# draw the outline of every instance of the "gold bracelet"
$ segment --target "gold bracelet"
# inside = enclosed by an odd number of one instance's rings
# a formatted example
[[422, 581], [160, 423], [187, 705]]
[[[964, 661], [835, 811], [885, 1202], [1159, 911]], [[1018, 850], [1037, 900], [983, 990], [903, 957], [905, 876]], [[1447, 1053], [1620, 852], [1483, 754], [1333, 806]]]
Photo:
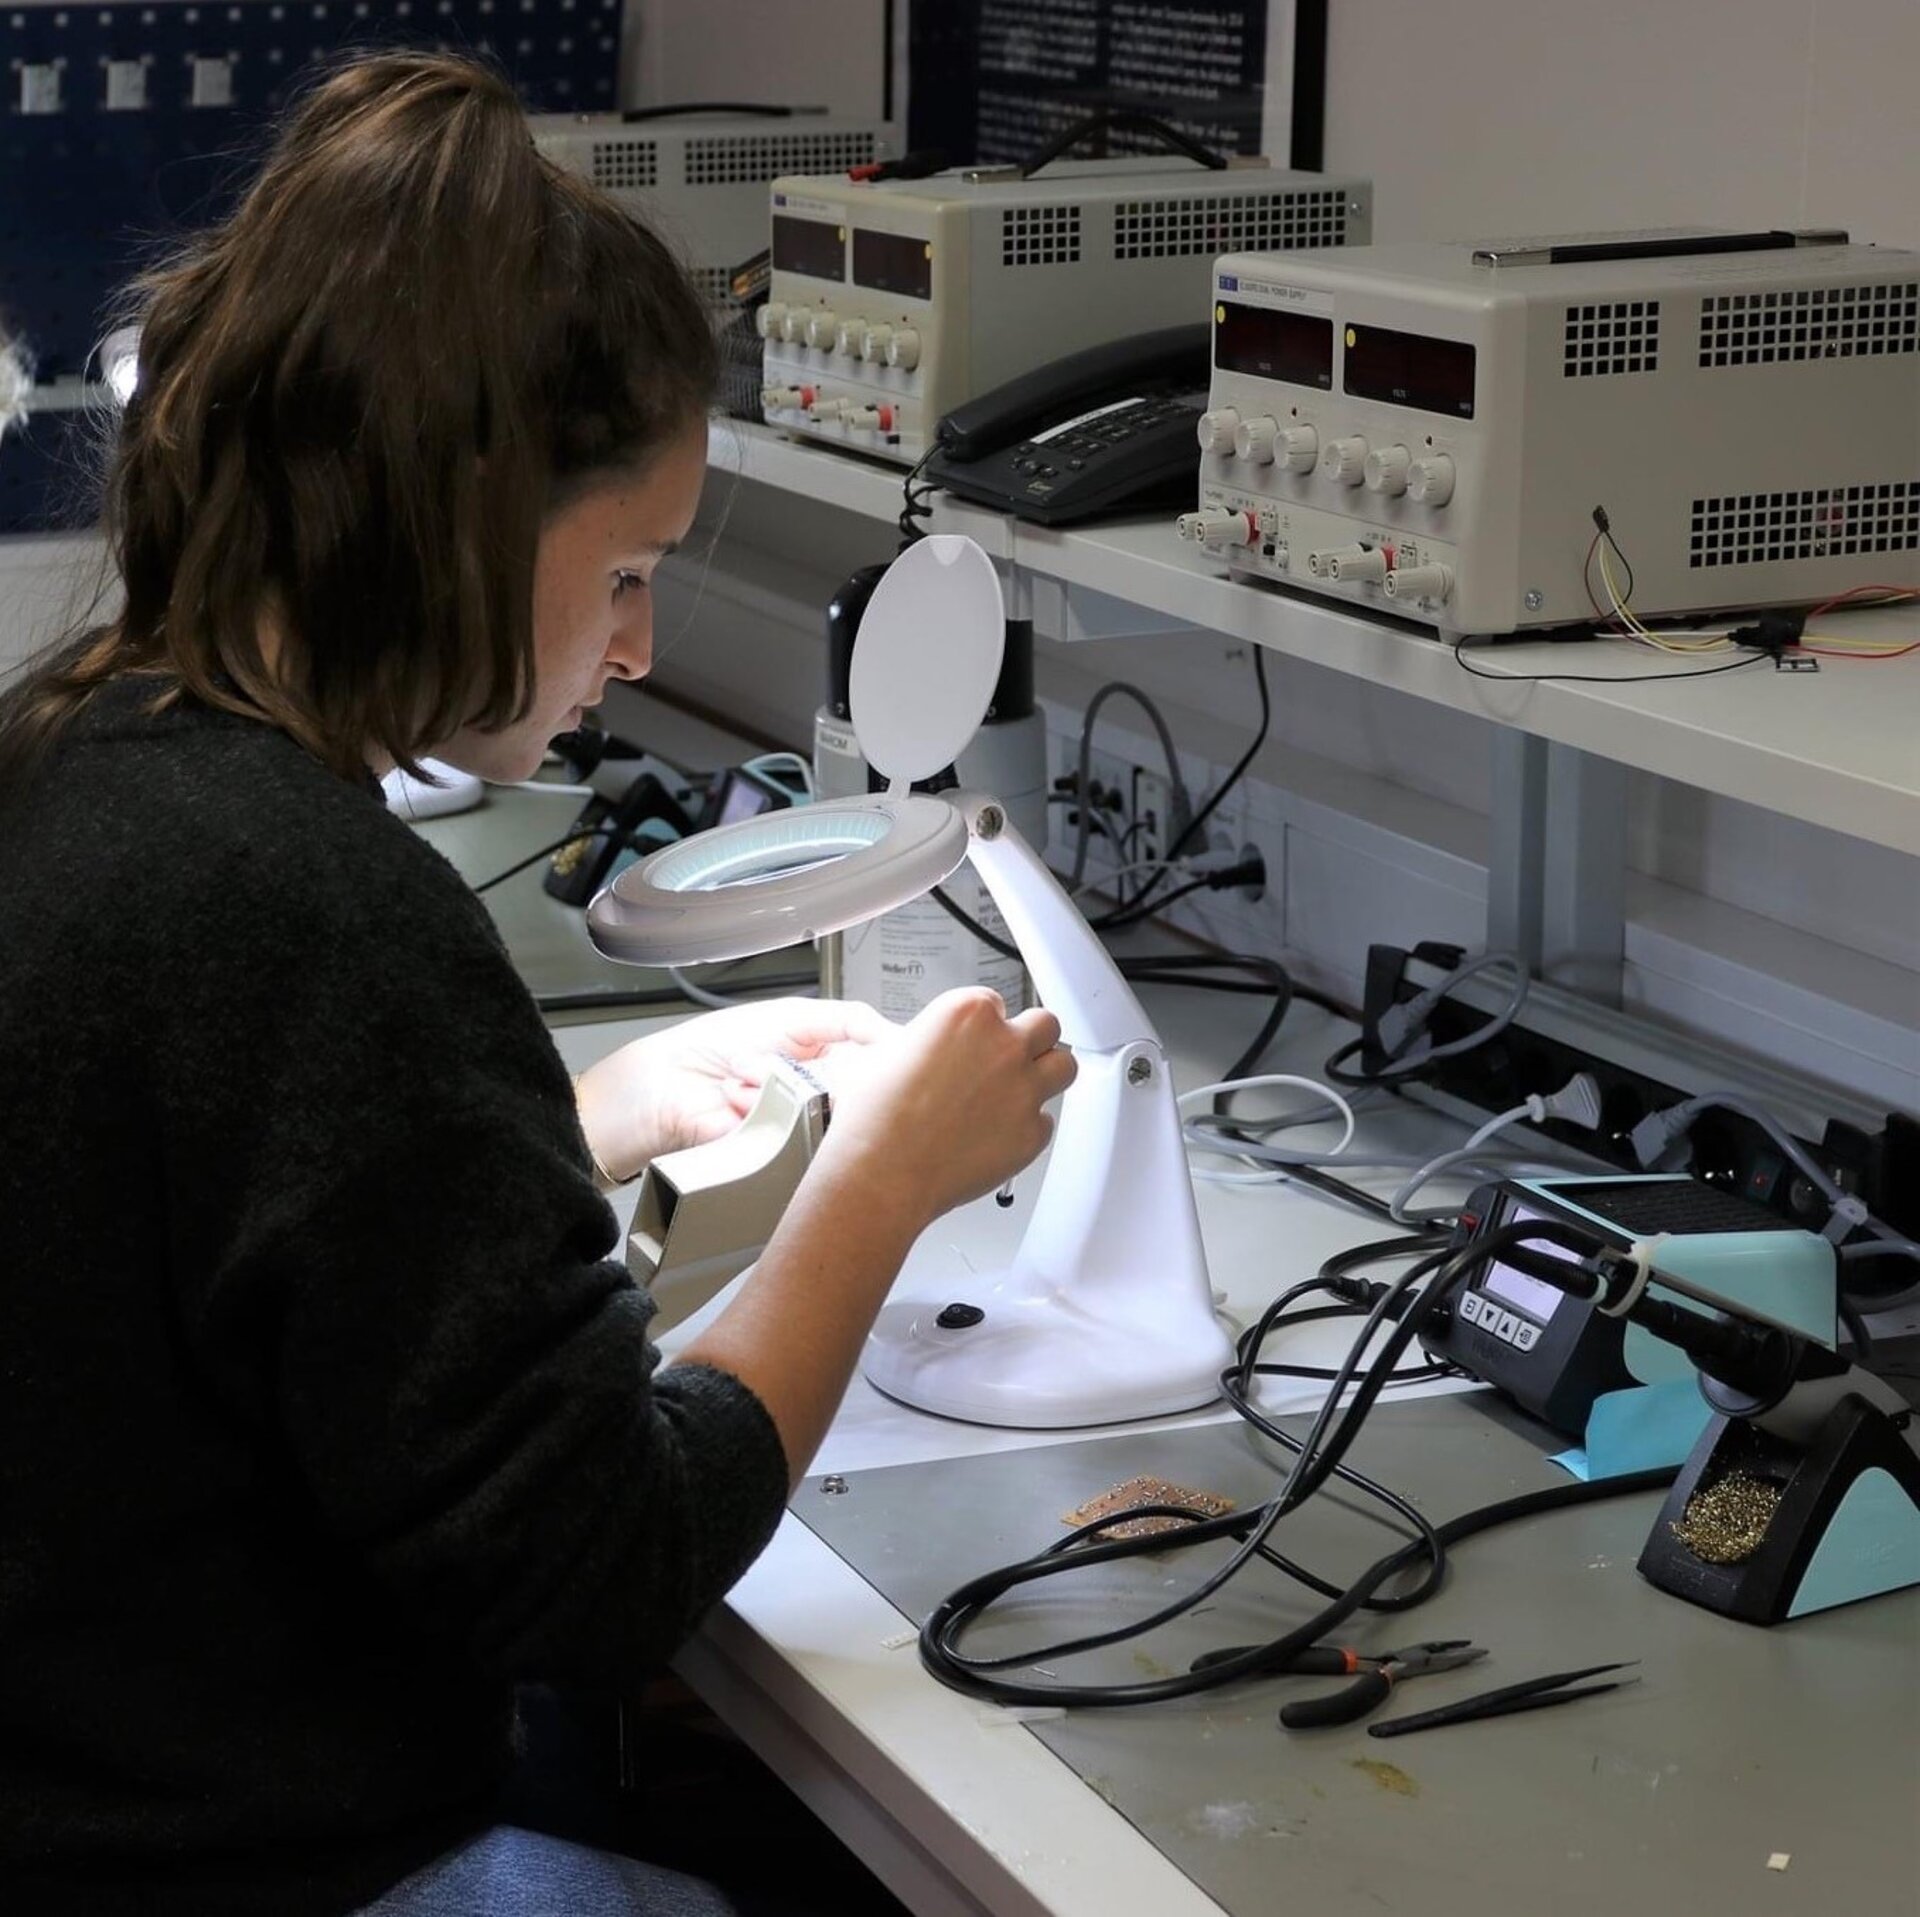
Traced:
[[[615, 1190], [625, 1181], [615, 1178], [602, 1163], [582, 1122], [581, 1127], [582, 1136], [587, 1148], [595, 1189], [605, 1196]], [[574, 1075], [571, 1082], [578, 1118], [579, 1075]]]

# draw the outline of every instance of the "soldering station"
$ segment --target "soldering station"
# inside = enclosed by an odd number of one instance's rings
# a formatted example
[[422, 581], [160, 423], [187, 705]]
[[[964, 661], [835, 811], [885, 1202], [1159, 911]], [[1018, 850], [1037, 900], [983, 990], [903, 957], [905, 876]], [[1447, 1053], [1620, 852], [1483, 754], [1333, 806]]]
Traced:
[[[1263, 1908], [1161, 1796], [1215, 1730], [1320, 1794], [1394, 1739], [1525, 1714], [1587, 1750], [1634, 1748], [1633, 1714], [1689, 1682], [1669, 1644], [1780, 1675], [1920, 1616], [1920, 1452], [1908, 1334], [1920, 1284], [1920, 1118], [1873, 1087], [1764, 1056], [1703, 984], [1699, 1031], [1556, 967], [1599, 920], [1624, 947], [1627, 783], [1580, 789], [1619, 714], [1549, 696], [1664, 653], [1621, 725], [1691, 696], [1707, 730], [1721, 689], [1656, 685], [1748, 663], [1763, 771], [1723, 790], [1744, 805], [1806, 782], [1789, 702], [1824, 659], [1880, 660], [1887, 700], [1912, 715], [1920, 573], [1920, 252], [1783, 207], [1772, 221], [1409, 233], [1384, 173], [1203, 116], [1068, 94], [968, 151], [912, 103], [867, 113], [715, 101], [620, 111], [610, 86], [547, 88], [562, 43], [541, 38], [523, 76], [537, 148], [661, 226], [701, 286], [731, 369], [710, 492], [778, 487], [862, 517], [867, 562], [820, 594], [785, 559], [686, 614], [754, 623], [785, 592], [817, 629], [824, 674], [786, 647], [741, 707], [738, 753], [699, 772], [642, 745], [634, 707], [555, 743], [572, 826], [480, 887], [503, 916], [522, 871], [574, 951], [686, 981], [765, 953], [797, 953], [804, 979], [904, 1020], [953, 983], [1052, 1009], [1079, 1064], [1046, 1160], [939, 1245], [924, 1241], [873, 1326], [853, 1417], [934, 1434], [805, 1484], [793, 1507], [815, 1540], [910, 1617], [888, 1655], [1035, 1732], [1235, 1917]], [[1422, 940], [1417, 914], [1473, 891], [1452, 869], [1397, 896], [1378, 806], [1334, 879], [1299, 844], [1309, 812], [1248, 803], [1275, 709], [1265, 662], [1366, 650], [1356, 675], [1511, 734], [1487, 801], [1487, 941]], [[834, 1121], [825, 1079], [782, 1059], [736, 1131], [650, 1163], [622, 1207], [624, 1255], [664, 1337], [706, 1320], [761, 1253]], [[1206, 783], [1142, 686], [1094, 683], [1076, 639], [1195, 659], [1215, 635], [1255, 662], [1259, 720], [1196, 664], [1194, 706], [1238, 762]], [[47, 344], [0, 504], [39, 531], [51, 434], [100, 378], [54, 311], [27, 313]], [[1332, 971], [1174, 910], [1269, 887], [1287, 919], [1379, 924]], [[1267, 1022], [1216, 1084], [1206, 1079], [1173, 985], [1262, 997]], [[1579, 1624], [1472, 1634], [1472, 1592], [1516, 1575], [1512, 1532]], [[1463, 701], [1451, 666], [1539, 644], [1507, 705]], [[1290, 1010], [1330, 1028], [1319, 1070], [1262, 1074]], [[1094, 719], [1113, 694], [1150, 715], [1159, 741], [1122, 760]], [[1367, 1241], [1325, 1249], [1278, 1197], [1366, 1219]], [[1790, 1027], [1816, 969], [1781, 938], [1777, 1024]], [[1276, 1860], [1320, 1812], [1304, 1801], [1260, 1826]], [[1862, 829], [1911, 882], [1911, 779], [1904, 825]], [[782, 748], [763, 715], [797, 678], [809, 708]], [[1575, 1574], [1612, 1577], [1620, 1632], [1596, 1624]], [[1911, 985], [1911, 926], [1860, 958]], [[1688, 746], [1664, 740], [1628, 765], [1684, 781]], [[1216, 1238], [1268, 1295], [1229, 1299]], [[196, 131], [169, 106], [155, 125], [185, 151]], [[1808, 815], [1847, 831], [1853, 790]], [[409, 817], [453, 809], [415, 787]]]

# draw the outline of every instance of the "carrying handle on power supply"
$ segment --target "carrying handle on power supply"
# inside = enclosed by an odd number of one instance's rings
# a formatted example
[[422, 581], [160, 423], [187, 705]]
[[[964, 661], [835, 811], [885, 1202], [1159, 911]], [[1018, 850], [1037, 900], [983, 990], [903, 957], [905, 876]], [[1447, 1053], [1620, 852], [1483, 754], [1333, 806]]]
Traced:
[[1472, 254], [1473, 264], [1493, 267], [1630, 261], [1660, 258], [1678, 258], [1849, 244], [1849, 233], [1840, 229], [1772, 230], [1738, 233], [1693, 235], [1651, 234], [1606, 241], [1581, 241], [1547, 244], [1527, 243], [1476, 248]]

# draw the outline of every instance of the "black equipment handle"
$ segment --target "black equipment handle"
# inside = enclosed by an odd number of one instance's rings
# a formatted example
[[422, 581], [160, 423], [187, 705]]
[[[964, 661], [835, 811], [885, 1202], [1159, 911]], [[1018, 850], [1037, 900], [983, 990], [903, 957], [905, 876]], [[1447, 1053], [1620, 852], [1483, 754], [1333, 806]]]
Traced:
[[715, 100], [626, 109], [620, 116], [623, 124], [635, 124], [654, 120], [701, 114], [729, 114], [771, 118], [826, 113], [825, 106], [798, 107], [785, 104]]
[[1310, 1729], [1350, 1723], [1368, 1714], [1386, 1700], [1393, 1688], [1393, 1679], [1385, 1668], [1378, 1667], [1363, 1672], [1344, 1688], [1314, 1697], [1293, 1701], [1281, 1707], [1278, 1721], [1288, 1729]]
[[1741, 252], [1790, 250], [1800, 246], [1847, 244], [1849, 236], [1844, 230], [1769, 230], [1736, 233], [1683, 236], [1644, 235], [1607, 241], [1581, 241], [1542, 245], [1522, 245], [1506, 251], [1494, 246], [1474, 250], [1474, 263], [1492, 266], [1611, 262], [1661, 258], [1679, 258]]

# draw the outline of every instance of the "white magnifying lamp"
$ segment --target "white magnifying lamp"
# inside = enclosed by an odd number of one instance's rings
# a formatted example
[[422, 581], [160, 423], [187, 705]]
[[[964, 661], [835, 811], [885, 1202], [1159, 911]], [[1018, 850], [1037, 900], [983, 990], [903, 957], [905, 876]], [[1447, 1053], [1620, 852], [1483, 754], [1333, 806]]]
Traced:
[[970, 539], [935, 535], [912, 546], [893, 563], [866, 607], [852, 665], [850, 705], [864, 756], [891, 781], [886, 792], [779, 811], [687, 838], [622, 872], [588, 909], [589, 934], [609, 958], [657, 966], [745, 956], [844, 929], [917, 896], [970, 858], [1000, 910], [1044, 1003], [1059, 1019], [1080, 1071], [1063, 1100], [1035, 1209], [1009, 1267], [942, 1282], [916, 1276], [911, 1264], [878, 1316], [862, 1358], [865, 1376], [885, 1394], [931, 1412], [995, 1426], [1059, 1428], [1142, 1418], [1193, 1408], [1215, 1399], [1232, 1346], [1214, 1308], [1166, 1054], [1150, 1022], [1095, 933], [993, 797], [975, 793], [916, 794], [909, 787], [951, 765], [985, 714], [999, 672], [1005, 609], [993, 563]]

